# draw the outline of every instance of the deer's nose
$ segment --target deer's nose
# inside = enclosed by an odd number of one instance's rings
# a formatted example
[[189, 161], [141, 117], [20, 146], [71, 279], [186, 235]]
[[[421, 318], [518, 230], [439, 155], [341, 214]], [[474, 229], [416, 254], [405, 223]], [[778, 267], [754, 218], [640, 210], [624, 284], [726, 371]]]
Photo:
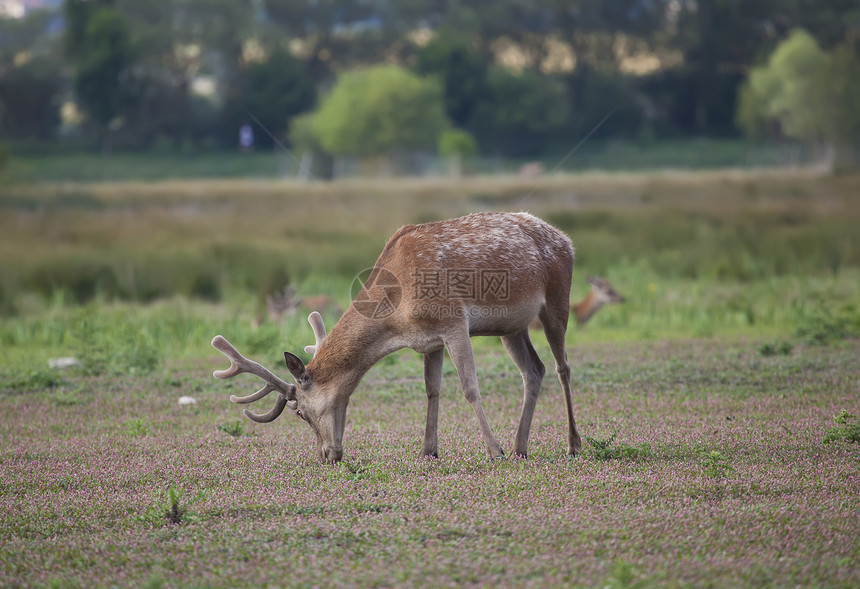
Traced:
[[334, 463], [339, 462], [342, 458], [343, 452], [342, 448], [336, 447], [326, 447], [322, 449], [322, 458], [324, 462], [330, 463]]

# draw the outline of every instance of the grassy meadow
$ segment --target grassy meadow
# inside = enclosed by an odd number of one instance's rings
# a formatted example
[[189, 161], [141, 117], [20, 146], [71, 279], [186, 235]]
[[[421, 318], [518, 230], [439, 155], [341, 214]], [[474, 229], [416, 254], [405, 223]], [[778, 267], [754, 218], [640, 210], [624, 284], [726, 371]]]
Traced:
[[[417, 180], [356, 180], [319, 184], [240, 179], [7, 184], [0, 187], [0, 583], [12, 587], [441, 586], [608, 587], [853, 587], [860, 584], [860, 429], [854, 416], [860, 409], [860, 176], [822, 177], [809, 172], [722, 171]], [[266, 294], [289, 284], [302, 296], [325, 294], [347, 306], [354, 277], [372, 264], [387, 239], [400, 225], [452, 217], [478, 210], [529, 210], [569, 233], [577, 251], [572, 298], [584, 297], [590, 273], [608, 278], [628, 302], [605, 308], [583, 329], [572, 324], [567, 339], [575, 389], [575, 413], [586, 443], [582, 457], [565, 459], [563, 403], [555, 377], [546, 378], [534, 421], [528, 461], [489, 462], [450, 361], [446, 363], [440, 415], [440, 459], [419, 459], [425, 410], [421, 358], [408, 350], [386, 357], [365, 378], [350, 403], [343, 464], [318, 465], [309, 427], [288, 415], [269, 425], [253, 425], [228, 398], [259, 388], [252, 376], [217, 382], [210, 373], [228, 364], [208, 343], [220, 332], [244, 353], [279, 371], [284, 349], [298, 352], [314, 338], [302, 315], [252, 328]], [[521, 398], [521, 379], [497, 339], [474, 341], [485, 412], [506, 451], [512, 448]], [[49, 369], [49, 359], [74, 355], [83, 365], [64, 370]], [[544, 363], [552, 364], [543, 336], [532, 336]], [[179, 407], [181, 395], [193, 395], [196, 405]]]

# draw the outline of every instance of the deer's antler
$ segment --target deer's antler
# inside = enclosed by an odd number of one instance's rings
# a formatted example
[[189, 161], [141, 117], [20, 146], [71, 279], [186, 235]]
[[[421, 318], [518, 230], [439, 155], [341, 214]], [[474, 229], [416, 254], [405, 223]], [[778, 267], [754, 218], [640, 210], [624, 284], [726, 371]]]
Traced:
[[240, 404], [252, 403], [275, 391], [279, 393], [275, 406], [268, 412], [264, 414], [256, 414], [246, 409], [243, 411], [244, 415], [253, 421], [260, 423], [270, 422], [277, 418], [287, 406], [294, 408], [295, 404], [295, 385], [287, 383], [256, 362], [242, 356], [223, 336], [217, 335], [212, 341], [212, 346], [224, 354], [231, 362], [231, 366], [225, 370], [217, 370], [213, 372], [213, 376], [218, 379], [228, 379], [242, 373], [248, 373], [259, 377], [266, 383], [261, 389], [250, 395], [243, 397], [237, 397], [231, 394], [230, 400], [235, 403]]
[[311, 354], [315, 356], [326, 336], [326, 330], [323, 319], [319, 312], [313, 311], [308, 317], [308, 321], [312, 328], [315, 336], [316, 344], [307, 346], [304, 349], [306, 353]]

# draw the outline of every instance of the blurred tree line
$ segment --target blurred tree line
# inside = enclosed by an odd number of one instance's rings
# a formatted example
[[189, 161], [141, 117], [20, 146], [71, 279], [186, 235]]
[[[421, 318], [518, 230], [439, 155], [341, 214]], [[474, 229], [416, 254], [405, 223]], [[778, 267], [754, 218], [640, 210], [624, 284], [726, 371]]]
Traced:
[[[0, 18], [0, 137], [21, 150], [60, 146], [90, 149], [235, 149], [240, 125], [254, 122], [260, 147], [282, 142], [335, 155], [385, 155], [398, 148], [472, 152], [515, 157], [532, 157], [567, 150], [612, 112], [596, 136], [634, 140], [688, 137], [770, 136], [834, 142], [846, 153], [860, 138], [856, 71], [860, 49], [860, 0], [532, 0], [476, 0], [470, 3], [430, 0], [65, 0], [60, 7], [31, 11], [22, 19]], [[814, 123], [794, 121], [787, 113], [807, 110], [819, 118]]]

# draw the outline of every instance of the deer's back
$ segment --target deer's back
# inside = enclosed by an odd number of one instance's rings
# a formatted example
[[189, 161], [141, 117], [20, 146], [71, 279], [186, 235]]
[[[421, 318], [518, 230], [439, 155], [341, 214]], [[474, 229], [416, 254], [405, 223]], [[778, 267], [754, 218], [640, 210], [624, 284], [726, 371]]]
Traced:
[[545, 300], [547, 288], [555, 282], [567, 283], [569, 289], [573, 258], [573, 247], [566, 235], [539, 219], [527, 213], [477, 213], [452, 220], [402, 227], [389, 241], [376, 263], [380, 277], [390, 272], [390, 282], [397, 282], [402, 290], [401, 311], [414, 317], [430, 315], [430, 319], [445, 319], [444, 314], [471, 313], [475, 333], [497, 333], [504, 322], [504, 331], [509, 331], [519, 315], [529, 322]]
[[527, 213], [476, 213], [461, 218], [403, 227], [390, 239], [376, 265], [386, 268], [412, 266], [444, 269], [460, 267], [484, 268], [495, 265], [535, 274], [551, 270], [556, 264], [571, 265], [573, 260], [573, 248], [567, 236], [547, 223]]

